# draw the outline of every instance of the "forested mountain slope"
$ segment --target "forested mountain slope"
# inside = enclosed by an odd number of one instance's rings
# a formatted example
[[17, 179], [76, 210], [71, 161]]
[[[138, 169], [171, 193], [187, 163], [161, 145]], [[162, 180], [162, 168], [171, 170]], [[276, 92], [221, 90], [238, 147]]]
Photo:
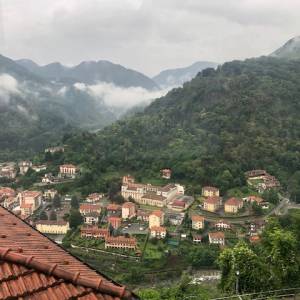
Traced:
[[69, 137], [66, 141], [70, 146], [70, 150], [66, 153], [67, 159], [76, 163], [83, 163], [91, 170], [90, 179], [97, 184], [97, 178], [108, 172], [131, 172], [140, 177], [149, 178], [158, 175], [161, 167], [171, 167], [174, 172], [174, 179], [189, 183], [195, 186], [202, 184], [216, 184], [224, 190], [230, 187], [242, 184], [243, 171], [256, 168], [264, 168], [276, 176], [285, 184], [294, 173], [300, 169], [300, 63], [265, 57], [257, 59], [225, 63], [216, 70], [207, 69], [199, 73], [197, 77], [180, 88], [175, 89], [153, 103], [142, 113], [116, 123], [95, 134], [79, 134]]

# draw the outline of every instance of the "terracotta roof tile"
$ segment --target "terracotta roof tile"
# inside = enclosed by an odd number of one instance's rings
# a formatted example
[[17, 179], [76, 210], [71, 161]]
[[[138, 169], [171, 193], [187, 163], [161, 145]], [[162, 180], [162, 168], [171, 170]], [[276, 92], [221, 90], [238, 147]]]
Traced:
[[232, 206], [238, 206], [242, 204], [240, 203], [244, 202], [240, 199], [232, 197], [233, 198], [228, 199], [225, 203], [225, 205]]
[[192, 215], [191, 218], [193, 222], [204, 222], [204, 217], [199, 215]]
[[103, 275], [95, 271], [85, 264], [68, 253], [49, 239], [38, 232], [33, 228], [0, 206], [0, 299], [13, 299], [17, 298], [28, 299], [46, 300], [83, 299], [139, 299], [124, 287], [113, 282]]
[[156, 211], [152, 211], [150, 215], [154, 215], [160, 218], [164, 215], [163, 211], [159, 210], [154, 210]]
[[211, 197], [207, 197], [203, 202], [210, 204], [216, 204], [220, 203], [221, 199], [222, 198], [217, 196], [213, 196]]

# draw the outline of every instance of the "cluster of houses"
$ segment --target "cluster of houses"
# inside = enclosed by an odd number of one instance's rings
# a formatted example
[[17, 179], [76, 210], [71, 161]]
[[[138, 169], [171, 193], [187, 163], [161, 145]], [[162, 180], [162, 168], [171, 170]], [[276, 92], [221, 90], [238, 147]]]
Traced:
[[134, 177], [129, 175], [123, 177], [122, 181], [121, 194], [126, 200], [132, 200], [139, 204], [152, 206], [159, 207], [167, 207], [175, 210], [182, 211], [188, 208], [192, 204], [194, 199], [192, 197], [188, 197], [184, 195], [185, 190], [183, 185], [177, 184], [172, 184], [170, 183], [164, 186], [157, 186], [150, 184], [146, 184], [136, 183]]
[[59, 166], [59, 171], [58, 176], [55, 176], [51, 173], [46, 173], [42, 179], [42, 183], [47, 184], [56, 184], [64, 182], [66, 180], [75, 179], [78, 175], [80, 172], [78, 171], [80, 171], [78, 167], [72, 164], [64, 164]]
[[[185, 218], [186, 210], [193, 204], [194, 198], [186, 195], [184, 186], [174, 183], [169, 183], [163, 186], [148, 184], [137, 183], [130, 174], [122, 178], [121, 194], [125, 200], [124, 204], [107, 203], [103, 193], [93, 193], [87, 196], [84, 202], [80, 204], [79, 211], [83, 218], [83, 224], [80, 229], [80, 236], [87, 239], [92, 238], [103, 240], [106, 249], [120, 249], [138, 251], [138, 243], [135, 237], [123, 233], [124, 227], [127, 228], [129, 220], [134, 219], [143, 223], [148, 223], [148, 230], [150, 238], [165, 239], [168, 234], [174, 234], [166, 224], [180, 226]], [[15, 210], [24, 220], [32, 215], [41, 205], [43, 200], [52, 200], [58, 192], [52, 188], [43, 192], [37, 191], [16, 191], [11, 188], [3, 187], [0, 191], [0, 202], [6, 209]], [[252, 195], [241, 199], [233, 197], [223, 201], [218, 188], [211, 186], [203, 186], [202, 191], [202, 210], [210, 212], [217, 212], [222, 208], [226, 214], [237, 214], [246, 203], [256, 203], [262, 206], [267, 204], [261, 197]], [[262, 189], [274, 188], [280, 185], [277, 179], [269, 174], [264, 170], [254, 170], [246, 173], [249, 184], [258, 181], [257, 186]], [[209, 244], [225, 245], [225, 231], [231, 229], [231, 224], [222, 219], [209, 226], [208, 238]], [[79, 173], [79, 168], [72, 164], [64, 164], [59, 166], [59, 173], [57, 177], [47, 174], [41, 179], [44, 184], [55, 183], [65, 180], [74, 179]], [[39, 220], [35, 225], [40, 232], [47, 234], [66, 234], [70, 228], [68, 221]], [[203, 238], [200, 233], [205, 227], [205, 218], [194, 211], [190, 211], [189, 216], [191, 221], [192, 237], [194, 243], [201, 243]], [[38, 172], [46, 169], [46, 165], [34, 165], [29, 161], [22, 161], [18, 165], [21, 174], [25, 174], [30, 168]], [[249, 230], [250, 242], [256, 242], [259, 238], [257, 232], [258, 225], [250, 224]], [[170, 179], [172, 174], [171, 169], [161, 169], [161, 178]], [[17, 164], [1, 164], [0, 169], [6, 172], [13, 167], [17, 171]], [[48, 153], [64, 152], [64, 147], [51, 147], [44, 151]], [[99, 225], [106, 227], [101, 229]]]
[[253, 186], [257, 189], [259, 193], [263, 193], [266, 190], [277, 188], [280, 188], [280, 183], [276, 177], [271, 175], [265, 170], [253, 170], [245, 172], [245, 175], [247, 179], [247, 183], [251, 186]]
[[211, 212], [216, 212], [222, 207], [224, 207], [224, 213], [234, 214], [238, 213], [244, 206], [245, 203], [251, 203], [255, 202], [263, 208], [268, 208], [268, 203], [265, 202], [261, 197], [253, 195], [241, 199], [234, 197], [232, 197], [223, 202], [223, 198], [220, 196], [220, 192], [218, 188], [209, 186], [202, 187], [202, 196], [204, 197], [202, 207], [202, 209]]
[[18, 215], [23, 219], [26, 219], [34, 213], [41, 205], [43, 200], [50, 200], [54, 198], [57, 193], [57, 191], [53, 189], [44, 190], [44, 194], [40, 191], [27, 190], [23, 191], [17, 191], [9, 187], [0, 187], [0, 203], [2, 206]]
[[2, 206], [12, 211], [16, 209], [16, 213], [20, 214], [21, 218], [25, 219], [32, 214], [35, 210], [39, 208], [42, 202], [42, 193], [38, 191], [22, 191], [17, 193], [14, 189], [6, 187], [2, 187], [0, 190], [0, 201]]
[[[101, 201], [103, 198], [103, 194], [95, 193], [89, 195], [84, 203], [80, 204], [79, 211], [83, 217], [84, 223], [80, 230], [81, 238], [94, 238], [102, 240], [105, 242], [105, 249], [111, 248], [127, 250], [137, 250], [137, 242], [136, 238], [118, 234], [116, 237], [113, 233], [118, 232], [118, 230], [121, 226], [123, 221], [132, 219], [137, 216], [136, 205], [131, 202], [126, 202], [121, 205], [113, 203], [110, 203], [106, 205]], [[106, 228], [99, 228], [98, 225], [101, 221], [106, 224]], [[106, 212], [105, 214], [100, 214], [104, 208]]]
[[31, 169], [36, 172], [40, 172], [45, 170], [47, 169], [47, 165], [46, 164], [36, 165], [32, 165], [34, 164], [30, 161], [20, 161], [18, 164], [18, 165], [20, 172], [21, 175], [25, 175], [28, 171], [30, 169]]

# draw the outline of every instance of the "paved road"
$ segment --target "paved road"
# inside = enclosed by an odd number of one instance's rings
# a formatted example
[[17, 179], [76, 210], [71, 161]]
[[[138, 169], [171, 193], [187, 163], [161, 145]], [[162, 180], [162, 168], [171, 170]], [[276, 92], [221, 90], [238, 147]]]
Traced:
[[[122, 227], [124, 228], [120, 229], [122, 230], [122, 233], [133, 234], [142, 234], [147, 235], [148, 233], [148, 226], [146, 225], [141, 224], [137, 223], [132, 223], [131, 226], [125, 226], [129, 228]], [[139, 230], [142, 228], [143, 228], [143, 230]]]

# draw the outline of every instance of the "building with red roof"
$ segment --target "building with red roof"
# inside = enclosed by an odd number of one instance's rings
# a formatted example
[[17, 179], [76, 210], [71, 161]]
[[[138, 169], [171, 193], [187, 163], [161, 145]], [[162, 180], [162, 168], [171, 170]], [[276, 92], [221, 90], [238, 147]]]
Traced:
[[90, 214], [91, 213], [95, 213], [100, 214], [101, 212], [101, 206], [98, 204], [86, 203], [82, 203], [84, 204], [80, 204], [79, 210], [82, 215]]
[[196, 230], [203, 229], [204, 227], [204, 217], [199, 215], [193, 215], [191, 216], [192, 224], [192, 228]]
[[197, 243], [195, 244], [200, 243], [202, 242], [202, 236], [198, 234], [194, 234], [192, 235], [193, 239], [193, 243]]
[[14, 189], [7, 187], [1, 187], [0, 190], [0, 200], [1, 202], [4, 198], [11, 197], [15, 197], [16, 195], [16, 193]]
[[260, 204], [265, 201], [264, 200], [264, 199], [260, 197], [255, 195], [250, 195], [252, 196], [248, 196], [247, 199], [248, 202], [252, 203], [257, 202], [255, 203]]
[[156, 238], [161, 239], [165, 238], [166, 236], [167, 231], [165, 227], [159, 226], [154, 226], [150, 228], [150, 235], [152, 238]]
[[231, 228], [231, 224], [229, 222], [222, 220], [217, 221], [219, 222], [214, 223], [214, 227], [217, 229], [222, 230], [226, 230]]
[[136, 238], [130, 237], [129, 238], [122, 236], [112, 237], [114, 236], [109, 236], [105, 238], [105, 249], [110, 248], [125, 249], [132, 250], [136, 250], [137, 246], [137, 242]]
[[213, 196], [211, 197], [207, 197], [207, 198], [203, 200], [203, 209], [212, 212], [214, 212], [218, 210], [222, 202], [222, 198], [221, 198], [217, 196]]
[[94, 204], [100, 201], [104, 196], [103, 194], [97, 193], [91, 193], [93, 194], [89, 194], [87, 198], [86, 197], [86, 201], [89, 203], [93, 203]]
[[227, 213], [236, 213], [242, 208], [244, 203], [243, 202], [242, 200], [234, 197], [232, 197], [225, 202], [224, 207], [224, 211]]
[[112, 203], [110, 204], [108, 204], [107, 207], [107, 211], [110, 212], [115, 213], [119, 211], [121, 211], [122, 208], [121, 205], [116, 204]]
[[108, 228], [99, 228], [96, 226], [82, 226], [80, 229], [81, 237], [89, 238], [93, 238], [104, 239], [110, 235], [109, 230]]
[[0, 300], [22, 299], [77, 300], [134, 300], [140, 299], [124, 286], [118, 284], [73, 256], [59, 246], [17, 217], [0, 206], [0, 286]]
[[155, 210], [154, 212], [153, 210], [149, 216], [149, 228], [155, 227], [159, 227], [164, 224], [164, 215], [165, 215], [163, 211], [159, 210]]
[[114, 229], [118, 229], [121, 226], [122, 220], [120, 217], [115, 216], [112, 216], [108, 217], [108, 224], [110, 224]]
[[71, 164], [62, 164], [64, 165], [60, 165], [59, 172], [59, 176], [62, 177], [66, 177], [75, 178], [78, 171], [77, 167], [75, 165]]
[[209, 186], [204, 186], [202, 189], [202, 196], [207, 197], [219, 197], [220, 195], [219, 189], [215, 187]]
[[214, 244], [225, 245], [225, 236], [224, 232], [220, 232], [220, 231], [218, 232], [211, 232], [208, 234], [209, 238], [209, 242], [210, 244]]
[[136, 207], [134, 203], [130, 202], [125, 202], [122, 206], [122, 219], [130, 219], [136, 216]]

